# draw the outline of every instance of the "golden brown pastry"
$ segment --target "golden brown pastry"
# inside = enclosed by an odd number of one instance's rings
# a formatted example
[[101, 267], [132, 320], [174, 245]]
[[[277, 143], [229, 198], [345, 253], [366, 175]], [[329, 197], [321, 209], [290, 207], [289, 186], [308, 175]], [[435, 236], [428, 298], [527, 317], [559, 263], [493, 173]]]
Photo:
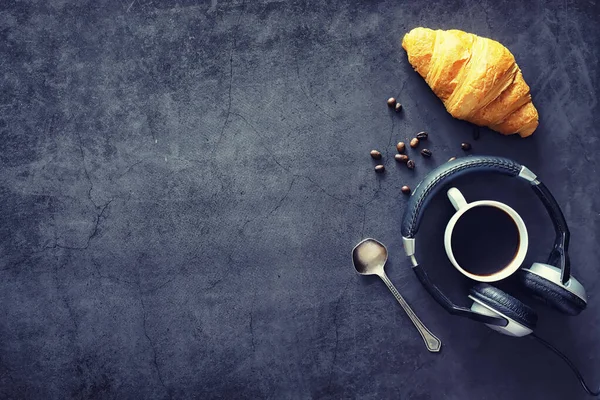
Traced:
[[517, 133], [522, 137], [530, 136], [538, 126], [538, 113], [532, 102], [529, 87], [524, 80], [520, 69], [516, 63], [514, 57], [508, 49], [496, 41], [458, 30], [434, 30], [420, 27], [412, 30], [403, 37], [402, 46], [407, 52], [409, 61], [413, 67], [426, 81], [433, 91], [443, 102], [447, 110], [453, 117], [465, 120], [481, 126], [487, 126], [494, 130], [506, 135]]

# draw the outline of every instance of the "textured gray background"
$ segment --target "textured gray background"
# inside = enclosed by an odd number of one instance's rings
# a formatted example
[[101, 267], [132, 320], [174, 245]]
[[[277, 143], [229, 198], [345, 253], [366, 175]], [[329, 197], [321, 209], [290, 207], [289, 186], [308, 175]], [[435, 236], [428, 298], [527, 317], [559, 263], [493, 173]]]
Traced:
[[[412, 70], [400, 45], [401, 36], [413, 27], [457, 28], [498, 39], [516, 55], [540, 113], [540, 129], [526, 141], [484, 130], [472, 153], [511, 156], [537, 172], [561, 203], [572, 230], [571, 259], [576, 276], [586, 285], [590, 298], [588, 309], [575, 319], [559, 315], [522, 296], [541, 313], [538, 333], [570, 354], [595, 387], [600, 381], [600, 309], [598, 273], [600, 218], [598, 167], [600, 8], [596, 1], [501, 2], [472, 0], [435, 2], [247, 1], [1, 1], [0, 8], [0, 399], [314, 398], [409, 399], [584, 399], [583, 391], [563, 364], [531, 340], [503, 337], [478, 324], [448, 316], [420, 287], [401, 252], [399, 223], [406, 199], [398, 192], [402, 184], [414, 185], [433, 167], [460, 153], [459, 142], [471, 139], [471, 125], [451, 118], [421, 78]], [[349, 254], [353, 245], [365, 236], [377, 237], [390, 247], [389, 275], [423, 320], [445, 343], [441, 354], [431, 355], [382, 282], [354, 275]], [[503, 178], [480, 177], [457, 183], [469, 199], [496, 198], [516, 207], [528, 224], [532, 241], [527, 261], [545, 260], [553, 237], [550, 223], [529, 189]], [[420, 232], [418, 253], [434, 279], [464, 305], [468, 285], [445, 259], [440, 233], [452, 210], [444, 197], [435, 200]], [[414, 173], [395, 165], [393, 143], [428, 129], [434, 157], [426, 161], [417, 155]], [[384, 151], [387, 173], [376, 177], [368, 151], [374, 147]], [[390, 112], [384, 103], [393, 94], [406, 106], [402, 116]]]

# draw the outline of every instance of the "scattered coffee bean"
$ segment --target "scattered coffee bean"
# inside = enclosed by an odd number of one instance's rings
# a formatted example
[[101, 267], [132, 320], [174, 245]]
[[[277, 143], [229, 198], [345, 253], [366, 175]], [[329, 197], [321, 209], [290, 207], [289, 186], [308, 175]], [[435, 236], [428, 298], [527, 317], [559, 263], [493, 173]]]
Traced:
[[373, 159], [381, 159], [382, 156], [380, 152], [376, 150], [371, 150], [370, 154]]
[[414, 138], [412, 139], [411, 139], [410, 143], [409, 143], [412, 148], [416, 148], [419, 144], [419, 139], [415, 138]]
[[471, 144], [467, 142], [463, 142], [462, 144], [461, 142], [461, 149], [467, 151], [471, 149]]
[[415, 167], [415, 162], [412, 160], [408, 160], [407, 163], [407, 167], [410, 169], [414, 169]]
[[400, 112], [402, 109], [402, 105], [400, 103], [396, 103], [395, 106], [395, 110], [396, 112]]
[[396, 161], [404, 163], [407, 163], [408, 159], [408, 156], [404, 154], [396, 154], [394, 158], [395, 158]]
[[428, 138], [428, 133], [424, 131], [423, 132], [419, 132], [416, 136], [417, 139], [422, 140], [427, 140]]
[[479, 126], [475, 126], [473, 130], [473, 138], [474, 140], [478, 140], [480, 137], [480, 128]]
[[452, 161], [456, 159], [456, 157], [451, 157], [448, 161], [448, 162]]
[[396, 99], [392, 97], [390, 97], [387, 101], [387, 103], [388, 107], [393, 108], [396, 106]]
[[425, 157], [430, 157], [432, 156], [432, 152], [428, 149], [422, 149], [421, 151], [421, 155]]
[[405, 150], [405, 143], [403, 142], [398, 142], [396, 146], [396, 148], [399, 153], [403, 153]]
[[384, 172], [385, 168], [384, 165], [378, 164], [380, 165], [375, 166], [375, 171], [379, 173]]
[[405, 185], [401, 188], [402, 193], [407, 194], [409, 194], [411, 191], [410, 187]]

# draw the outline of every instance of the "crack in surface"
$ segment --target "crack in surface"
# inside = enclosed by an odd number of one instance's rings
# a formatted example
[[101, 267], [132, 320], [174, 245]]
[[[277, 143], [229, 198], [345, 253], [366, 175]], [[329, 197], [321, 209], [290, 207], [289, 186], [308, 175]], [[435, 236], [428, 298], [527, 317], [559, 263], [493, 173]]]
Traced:
[[335, 120], [331, 115], [326, 112], [324, 108], [317, 103], [317, 101], [312, 98], [305, 90], [300, 83], [300, 89], [301, 91], [310, 102], [323, 114], [330, 119], [330, 120], [335, 122]]
[[[59, 295], [69, 315], [71, 322], [72, 322], [76, 333], [78, 330], [78, 324], [75, 315], [71, 306], [67, 299], [66, 295]], [[66, 266], [69, 262], [66, 262], [59, 266], [58, 265], [53, 269], [55, 282], [57, 292], [61, 292], [60, 285], [58, 277], [58, 271]]]
[[103, 275], [100, 270], [100, 266], [96, 260], [92, 258], [92, 264], [94, 267], [99, 278], [106, 279], [110, 281], [115, 281], [119, 283], [131, 285], [135, 285], [137, 283], [127, 280], [118, 278], [113, 276], [107, 275]]
[[145, 161], [146, 161], [147, 158], [144, 158], [137, 161], [125, 168], [124, 172], [120, 174], [116, 177], [116, 179], [120, 179], [121, 178], [131, 171], [131, 169]]
[[284, 195], [277, 203], [274, 208], [271, 209], [266, 215], [262, 216], [258, 215], [252, 218], [247, 219], [239, 229], [238, 231], [241, 235], [244, 232], [247, 225], [259, 219], [265, 220], [277, 210], [281, 207], [283, 203], [287, 198], [295, 182], [296, 178], [295, 176], [292, 180], [288, 189]]
[[165, 390], [167, 394], [170, 399], [172, 398], [170, 391], [165, 384], [157, 360], [157, 354], [156, 347], [154, 343], [150, 337], [148, 333], [146, 324], [147, 320], [146, 314], [146, 310], [141, 289], [141, 286], [138, 282], [138, 288], [140, 299], [140, 303], [142, 308], [143, 320], [143, 328], [144, 334], [149, 343], [152, 350], [153, 356], [153, 364], [155, 368], [157, 375], [159, 381], [161, 385]]
[[89, 184], [89, 188], [87, 193], [87, 197], [96, 209], [100, 207], [95, 203], [92, 197], [92, 192], [94, 187], [86, 164], [85, 153], [83, 145], [83, 141], [81, 135], [77, 129], [75, 133], [78, 139], [78, 146], [80, 153], [85, 176]]
[[247, 126], [251, 128], [254, 133], [261, 139], [259, 142], [261, 146], [266, 151], [270, 154], [272, 160], [280, 167], [285, 171], [291, 174], [293, 174], [289, 167], [287, 167], [279, 162], [277, 158], [273, 155], [274, 153], [269, 147], [264, 144], [264, 142], [266, 139], [250, 121], [243, 115], [235, 112], [231, 112], [231, 114], [240, 118]]
[[363, 216], [362, 221], [361, 236], [361, 240], [364, 239], [365, 219], [366, 221], [366, 206], [367, 205], [363, 206]]
[[128, 14], [129, 12], [137, 0], [133, 0], [128, 7], [126, 11]]
[[252, 352], [255, 353], [256, 351], [254, 334], [253, 321], [253, 311], [251, 310], [249, 314], [249, 325], [251, 337], [251, 344]]
[[252, 353], [255, 354], [256, 350], [255, 339], [254, 330], [253, 319], [254, 305], [256, 297], [256, 291], [253, 292], [252, 301], [250, 306], [249, 319], [249, 327], [251, 338], [251, 343]]
[[323, 114], [330, 119], [330, 120], [335, 122], [334, 118], [328, 113], [325, 110], [322, 106], [307, 93], [302, 84], [302, 80], [300, 74], [300, 69], [298, 57], [295, 57], [296, 71], [298, 86], [304, 95], [309, 101], [311, 103]]
[[379, 194], [380, 189], [378, 189], [375, 193], [373, 197], [362, 205], [363, 211], [363, 215], [361, 233], [361, 240], [364, 239], [364, 233], [366, 218], [367, 207], [376, 199], [378, 194]]
[[386, 165], [389, 160], [389, 150], [392, 145], [393, 141], [393, 136], [395, 125], [395, 120], [394, 115], [390, 115], [391, 123], [390, 132], [388, 140], [388, 143], [385, 150], [385, 154], [386, 158], [385, 161]]
[[[594, 165], [594, 164], [590, 159], [587, 153], [587, 148], [586, 146], [581, 139], [580, 136], [575, 133], [574, 134], [572, 129], [570, 135], [570, 136], [575, 138], [575, 139], [581, 148], [581, 154], [583, 154], [584, 158], [590, 165]], [[570, 125], [573, 130], [573, 125], [569, 122]], [[592, 169], [595, 171], [595, 168]]]
[[167, 280], [159, 284], [155, 287], [145, 290], [144, 292], [146, 295], [155, 293], [156, 292], [164, 287], [173, 281], [174, 281], [177, 276], [174, 276], [167, 279]]
[[237, 34], [240, 23], [245, 7], [245, 1], [243, 1], [241, 9], [238, 18], [233, 29], [232, 38], [232, 42], [229, 57], [229, 76], [228, 97], [228, 101], [225, 120], [221, 128], [220, 134], [218, 139], [214, 146], [213, 151], [218, 147], [222, 139], [231, 114], [232, 96], [233, 70], [233, 57], [237, 42]]
[[219, 182], [220, 188], [219, 190], [214, 192], [211, 196], [209, 201], [212, 202], [219, 194], [225, 190], [225, 185], [223, 181], [223, 178], [219, 175], [218, 171], [219, 169], [217, 166], [217, 173], [213, 174], [214, 178], [215, 176]]
[[330, 193], [324, 188], [319, 184], [313, 180], [310, 176], [306, 175], [298, 174], [294, 174], [295, 177], [298, 177], [306, 179], [315, 186], [327, 196], [339, 201], [344, 202], [348, 202], [352, 203], [350, 199], [341, 198], [334, 195]]
[[273, 214], [276, 210], [280, 208], [283, 203], [287, 198], [295, 182], [295, 179], [297, 178], [292, 179], [292, 180], [288, 189], [284, 196], [280, 199], [276, 206], [267, 214], [265, 218]]
[[335, 305], [333, 319], [333, 324], [335, 327], [335, 344], [334, 346], [332, 362], [329, 375], [328, 388], [328, 392], [330, 392], [332, 383], [334, 369], [337, 361], [337, 357], [339, 344], [339, 336], [338, 331], [339, 327], [338, 320], [338, 313], [340, 304], [348, 287], [351, 280], [348, 279], [338, 298]]
[[210, 284], [206, 289], [212, 289], [217, 286], [217, 285], [223, 281], [223, 278], [219, 278], [221, 279], [218, 279]]
[[100, 220], [104, 214], [109, 205], [111, 204], [114, 199], [110, 199], [103, 207], [102, 205], [101, 211], [97, 215], [94, 228], [89, 236], [88, 236], [86, 245], [84, 247], [80, 247], [66, 246], [56, 243], [52, 246], [46, 247], [46, 249], [51, 248], [58, 248], [72, 250], [85, 250], [89, 248], [92, 239], [97, 235], [100, 223]]
[[235, 46], [235, 38], [230, 55], [230, 78], [228, 92], [228, 102], [225, 119], [221, 129], [219, 137], [214, 147], [216, 149], [220, 143], [223, 137], [225, 129], [229, 121], [231, 110], [231, 95], [233, 75], [233, 46]]
[[239, 113], [231, 112], [231, 114], [237, 116], [253, 130], [261, 140], [259, 142], [262, 148], [266, 150], [271, 158], [273, 162], [274, 162], [287, 173], [291, 175], [292, 177], [305, 179], [315, 186], [322, 192], [326, 195], [336, 200], [344, 202], [352, 203], [351, 199], [343, 198], [338, 197], [330, 193], [313, 179], [310, 176], [293, 172], [290, 168], [281, 163], [274, 155], [274, 153], [269, 147], [264, 144], [265, 138], [258, 130], [255, 126], [248, 121], [246, 117]]
[[97, 235], [99, 229], [100, 221], [109, 205], [111, 204], [114, 199], [111, 199], [102, 207], [96, 218], [94, 227], [91, 233], [88, 237], [86, 241], [86, 245], [82, 247], [68, 246], [62, 245], [56, 242], [58, 240], [56, 239], [54, 245], [45, 246], [39, 250], [35, 251], [31, 253], [27, 256], [13, 264], [2, 268], [0, 268], [0, 272], [5, 271], [16, 269], [23, 265], [36, 256], [50, 250], [58, 249], [56, 248], [67, 250], [79, 250], [77, 251], [87, 250], [91, 244], [92, 239]]
[[7, 266], [0, 269], [0, 271], [7, 271], [15, 269], [21, 266], [26, 263], [31, 259], [38, 255], [43, 253], [47, 250], [57, 248], [54, 246], [47, 246], [39, 250], [35, 251], [26, 256], [22, 259], [18, 261], [13, 264]]

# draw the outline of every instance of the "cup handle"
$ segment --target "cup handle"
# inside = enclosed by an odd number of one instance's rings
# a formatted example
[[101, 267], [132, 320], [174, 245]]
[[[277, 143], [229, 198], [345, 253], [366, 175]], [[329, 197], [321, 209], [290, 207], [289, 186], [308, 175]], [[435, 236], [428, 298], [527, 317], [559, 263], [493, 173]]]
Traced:
[[447, 196], [455, 209], [458, 211], [460, 209], [464, 207], [468, 204], [466, 200], [462, 194], [457, 188], [453, 187], [447, 191]]

